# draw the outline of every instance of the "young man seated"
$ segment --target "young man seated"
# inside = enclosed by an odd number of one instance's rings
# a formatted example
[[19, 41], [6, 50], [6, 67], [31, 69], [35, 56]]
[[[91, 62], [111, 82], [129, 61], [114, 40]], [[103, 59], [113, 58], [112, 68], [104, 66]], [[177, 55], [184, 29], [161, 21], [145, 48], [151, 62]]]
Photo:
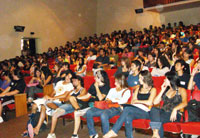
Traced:
[[[58, 118], [63, 115], [74, 112], [75, 110], [79, 110], [77, 107], [77, 109], [72, 106], [73, 105], [69, 103], [65, 103], [67, 104], [64, 104], [58, 107], [55, 111], [52, 116], [52, 121], [50, 133], [48, 134], [47, 138], [56, 138], [56, 136], [54, 132], [55, 132], [55, 128], [57, 123]], [[74, 90], [69, 94], [70, 96], [69, 95], [69, 100], [71, 103], [75, 101], [73, 100], [78, 100], [78, 97], [81, 96], [88, 94], [87, 93], [87, 92], [83, 86], [83, 79], [79, 76], [75, 76], [77, 77], [72, 78], [72, 82], [74, 87]], [[60, 97], [58, 98], [62, 98], [64, 97]]]
[[[25, 136], [28, 132], [30, 136], [36, 134], [34, 135], [38, 135], [40, 129], [45, 119], [46, 114], [51, 116], [54, 111], [59, 107], [63, 105], [63, 100], [68, 100], [69, 94], [74, 88], [71, 82], [72, 75], [70, 71], [66, 71], [65, 74], [65, 80], [58, 81], [55, 87], [53, 92], [52, 92], [51, 96], [46, 95], [44, 98], [37, 99], [33, 101], [34, 103], [32, 106], [32, 112], [31, 116], [34, 116], [39, 109], [40, 113], [40, 117], [37, 125], [32, 129], [32, 127], [23, 133]], [[62, 97], [62, 102], [61, 100]]]
[[0, 123], [2, 123], [4, 121], [2, 117], [2, 113], [3, 107], [9, 104], [11, 104], [15, 102], [14, 97], [14, 95], [21, 93], [23, 93], [25, 89], [26, 85], [24, 81], [22, 73], [21, 74], [20, 70], [14, 70], [12, 73], [13, 80], [12, 81], [10, 85], [10, 86], [7, 87], [0, 95]]

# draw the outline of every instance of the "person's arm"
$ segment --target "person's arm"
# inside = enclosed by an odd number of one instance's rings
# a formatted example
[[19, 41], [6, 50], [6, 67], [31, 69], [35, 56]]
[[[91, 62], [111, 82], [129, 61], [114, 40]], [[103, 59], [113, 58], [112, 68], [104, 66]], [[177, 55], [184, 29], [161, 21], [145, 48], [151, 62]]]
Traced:
[[60, 77], [61, 72], [65, 69], [62, 67], [58, 72], [56, 76], [56, 77]]
[[86, 68], [86, 65], [83, 65], [82, 70], [78, 72], [77, 73], [77, 74], [81, 74], [85, 72]]
[[156, 88], [152, 88], [150, 93], [151, 93], [148, 99], [149, 100], [138, 100], [132, 101], [137, 104], [137, 103], [144, 104], [150, 106], [154, 105], [153, 104], [153, 101], [156, 95]]
[[168, 67], [165, 67], [161, 69], [157, 68], [153, 68], [152, 73], [151, 71], [152, 76], [164, 76], [165, 73], [169, 71], [170, 71]]
[[192, 90], [195, 85], [194, 78], [194, 77], [198, 70], [197, 66], [196, 68], [193, 69], [190, 79], [188, 85], [188, 90]]
[[6, 93], [10, 91], [11, 87], [10, 86], [6, 88], [0, 95]]
[[97, 96], [99, 100], [100, 101], [101, 101], [107, 96], [104, 94], [102, 94], [97, 83], [95, 81], [94, 86], [96, 90]]
[[19, 92], [19, 90], [14, 90], [9, 92], [5, 92], [1, 94], [0, 93], [0, 97], [8, 96], [12, 96], [18, 94]]
[[177, 111], [186, 107], [187, 105], [187, 93], [185, 89], [183, 88], [179, 88], [179, 93], [181, 94], [182, 102], [178, 105], [175, 107], [174, 108], [172, 112], [170, 117], [170, 121], [172, 121], [172, 122], [176, 120], [177, 118]]
[[140, 86], [136, 87], [131, 101], [131, 104], [134, 104], [134, 101], [138, 100], [137, 99], [137, 97], [139, 90], [140, 87], [138, 87]]

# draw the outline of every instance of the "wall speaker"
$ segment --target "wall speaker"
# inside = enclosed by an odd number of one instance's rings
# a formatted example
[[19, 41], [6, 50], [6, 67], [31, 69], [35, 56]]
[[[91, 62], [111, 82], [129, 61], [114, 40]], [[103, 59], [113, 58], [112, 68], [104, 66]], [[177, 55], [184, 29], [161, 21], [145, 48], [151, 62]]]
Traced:
[[15, 31], [18, 32], [24, 32], [25, 26], [14, 26]]
[[143, 13], [143, 9], [141, 8], [139, 9], [135, 9], [136, 14]]

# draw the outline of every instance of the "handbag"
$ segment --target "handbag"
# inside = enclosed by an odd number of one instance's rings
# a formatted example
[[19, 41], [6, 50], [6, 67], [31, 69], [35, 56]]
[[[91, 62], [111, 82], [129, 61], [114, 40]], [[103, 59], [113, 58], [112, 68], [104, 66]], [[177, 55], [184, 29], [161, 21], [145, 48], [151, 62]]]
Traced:
[[[113, 103], [110, 101], [95, 101], [94, 106], [94, 107], [104, 110], [102, 109], [116, 108], [120, 107], [121, 106], [117, 103]], [[123, 97], [124, 93], [129, 89], [125, 89], [122, 94]]]
[[94, 107], [96, 107], [96, 108], [104, 110], [105, 109], [109, 109], [108, 104], [108, 102], [106, 101], [95, 101], [94, 103]]

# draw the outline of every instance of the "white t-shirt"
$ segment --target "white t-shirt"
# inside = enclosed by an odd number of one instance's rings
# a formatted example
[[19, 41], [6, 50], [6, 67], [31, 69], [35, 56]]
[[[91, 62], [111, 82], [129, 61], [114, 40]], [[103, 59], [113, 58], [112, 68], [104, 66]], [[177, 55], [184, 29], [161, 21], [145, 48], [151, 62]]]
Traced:
[[73, 85], [71, 84], [73, 83], [69, 83], [65, 85], [62, 83], [65, 81], [61, 81], [57, 82], [57, 83], [54, 89], [55, 89], [56, 93], [55, 96], [58, 96], [63, 94], [67, 91], [70, 91], [74, 89]]
[[89, 56], [87, 59], [87, 61], [94, 60], [96, 60], [96, 55], [92, 55], [94, 56]]
[[[106, 99], [108, 99], [115, 103], [122, 104], [123, 104], [127, 103], [129, 98], [130, 98], [131, 94], [129, 88], [128, 90], [124, 89], [120, 90], [122, 91], [117, 91], [116, 88], [111, 88], [109, 91], [108, 95], [107, 95]], [[123, 93], [124, 91], [124, 95]]]

